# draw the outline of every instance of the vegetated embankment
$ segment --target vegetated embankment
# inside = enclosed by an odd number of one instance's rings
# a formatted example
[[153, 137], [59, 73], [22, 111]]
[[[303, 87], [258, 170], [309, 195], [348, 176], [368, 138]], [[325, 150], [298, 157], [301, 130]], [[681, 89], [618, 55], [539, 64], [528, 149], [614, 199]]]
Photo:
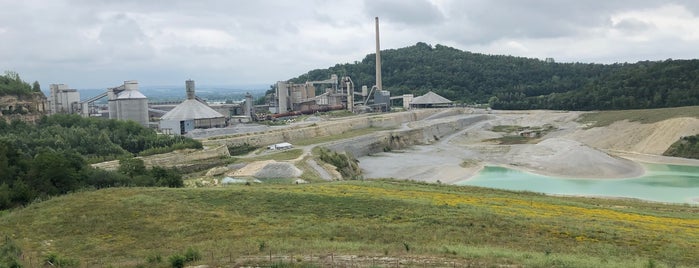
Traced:
[[352, 181], [301, 185], [245, 185], [202, 189], [118, 188], [76, 193], [56, 198], [3, 214], [0, 218], [0, 233], [19, 246], [23, 253], [22, 264], [38, 266], [49, 254], [77, 262], [79, 266], [133, 266], [166, 267], [167, 258], [189, 250], [199, 253], [200, 260], [192, 263], [223, 267], [236, 266], [265, 266], [280, 262], [323, 267], [339, 265], [342, 259], [356, 261], [358, 266], [385, 265], [442, 267], [446, 266], [583, 267], [632, 267], [651, 266], [687, 267], [699, 265], [699, 207], [668, 205], [627, 200], [552, 197], [538, 194], [398, 181]]

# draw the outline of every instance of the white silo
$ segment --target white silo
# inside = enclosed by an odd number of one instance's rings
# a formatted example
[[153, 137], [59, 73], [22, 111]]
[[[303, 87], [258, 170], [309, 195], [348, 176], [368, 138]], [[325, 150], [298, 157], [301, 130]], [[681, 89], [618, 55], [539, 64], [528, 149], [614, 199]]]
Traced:
[[195, 99], [195, 83], [194, 81], [190, 79], [191, 80], [186, 80], [186, 98], [189, 99]]
[[109, 89], [109, 98], [110, 118], [121, 120], [132, 120], [148, 128], [149, 119], [148, 121], [148, 102], [147, 97], [142, 94], [138, 89], [138, 82], [134, 80], [125, 81], [123, 86]]

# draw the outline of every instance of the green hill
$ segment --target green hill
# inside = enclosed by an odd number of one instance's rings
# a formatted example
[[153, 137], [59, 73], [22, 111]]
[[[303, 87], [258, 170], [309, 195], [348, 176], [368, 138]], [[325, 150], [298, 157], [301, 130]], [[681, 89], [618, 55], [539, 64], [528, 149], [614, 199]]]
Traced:
[[[472, 53], [441, 45], [431, 46], [423, 42], [413, 46], [382, 51], [382, 73], [384, 89], [390, 90], [392, 95], [413, 94], [421, 95], [431, 90], [449, 99], [466, 103], [489, 103], [496, 109], [537, 109], [582, 110], [637, 109], [699, 105], [699, 60], [685, 60], [645, 61], [634, 63], [600, 64], [548, 62], [530, 58]], [[329, 68], [313, 70], [290, 81], [299, 82], [327, 79], [332, 74], [351, 76], [356, 85], [374, 85], [375, 77], [374, 73], [375, 55], [370, 53], [360, 62], [338, 64]]]
[[46, 258], [81, 267], [168, 267], [170, 257], [186, 252], [185, 256], [198, 256], [200, 260], [191, 263], [221, 267], [274, 264], [278, 267], [328, 267], [334, 263], [339, 266], [392, 267], [399, 261], [405, 266], [428, 267], [505, 266], [514, 267], [678, 267], [699, 265], [699, 206], [669, 205], [626, 200], [551, 197], [538, 194], [394, 181], [353, 181], [302, 185], [261, 185], [190, 189], [146, 188], [115, 188], [70, 194], [0, 214], [0, 234], [23, 251], [21, 262], [27, 267], [36, 267]]

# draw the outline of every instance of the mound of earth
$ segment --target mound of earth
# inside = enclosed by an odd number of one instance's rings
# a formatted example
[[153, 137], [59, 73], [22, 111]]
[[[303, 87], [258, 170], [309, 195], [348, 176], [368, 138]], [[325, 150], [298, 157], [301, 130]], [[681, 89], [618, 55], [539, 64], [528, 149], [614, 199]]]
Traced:
[[551, 138], [534, 145], [513, 146], [511, 150], [505, 155], [505, 159], [509, 160], [511, 165], [525, 168], [538, 173], [549, 175], [583, 178], [623, 178], [636, 177], [642, 175], [644, 170], [640, 165], [632, 161], [612, 156], [576, 141], [559, 138]]
[[604, 127], [598, 127], [575, 133], [568, 136], [569, 138], [580, 141], [597, 148], [656, 155], [661, 155], [675, 142], [684, 136], [694, 135], [699, 132], [699, 118], [674, 118], [650, 124], [642, 124], [638, 122], [620, 121]]
[[303, 172], [291, 163], [285, 162], [277, 162], [273, 160], [267, 160], [265, 161], [258, 161], [250, 163], [240, 168], [234, 172], [229, 172], [226, 176], [237, 177], [253, 177], [261, 179], [278, 178], [298, 178]]
[[255, 173], [254, 177], [262, 179], [277, 178], [292, 178], [299, 177], [303, 172], [293, 165], [293, 164], [285, 162], [274, 162], [266, 165]]

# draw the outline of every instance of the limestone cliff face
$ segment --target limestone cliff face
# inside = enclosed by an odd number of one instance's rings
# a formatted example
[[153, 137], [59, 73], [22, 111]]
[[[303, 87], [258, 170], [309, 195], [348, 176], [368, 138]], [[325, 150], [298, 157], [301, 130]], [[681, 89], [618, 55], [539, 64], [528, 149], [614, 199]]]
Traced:
[[35, 92], [29, 95], [0, 95], [0, 119], [4, 120], [8, 122], [17, 119], [27, 122], [35, 122], [44, 115], [48, 113], [47, 97], [41, 92]]

